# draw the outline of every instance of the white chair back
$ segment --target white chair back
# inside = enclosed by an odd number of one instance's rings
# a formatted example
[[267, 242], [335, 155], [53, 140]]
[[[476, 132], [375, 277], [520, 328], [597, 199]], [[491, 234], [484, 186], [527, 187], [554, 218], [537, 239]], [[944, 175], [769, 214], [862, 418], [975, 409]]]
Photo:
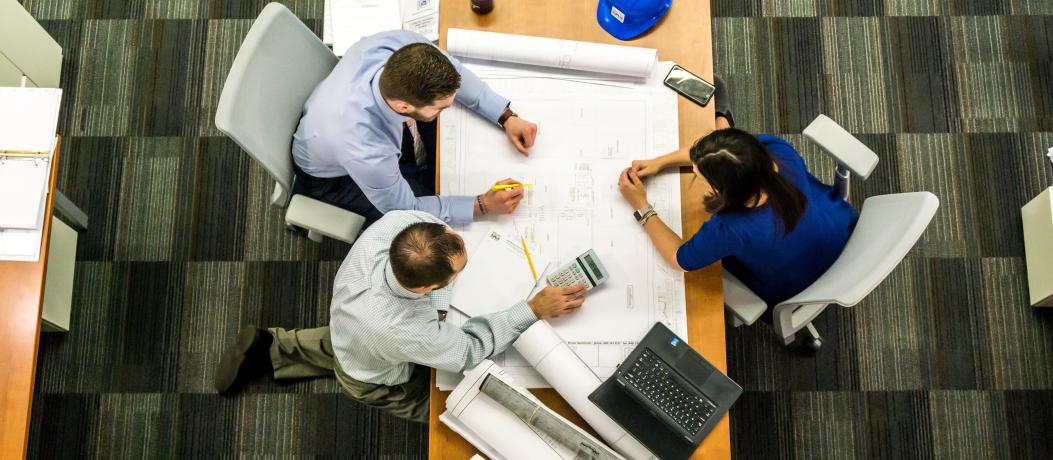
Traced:
[[222, 91], [215, 119], [217, 128], [229, 136], [263, 167], [277, 183], [270, 203], [283, 207], [288, 204], [293, 178], [291, 147], [293, 134], [300, 120], [305, 102], [319, 82], [327, 76], [337, 63], [335, 55], [294, 15], [285, 7], [277, 3], [270, 3], [263, 10], [249, 31], [235, 59]]
[[830, 304], [836, 304], [848, 307], [855, 305], [879, 285], [895, 268], [919, 239], [933, 218], [939, 206], [939, 199], [931, 192], [913, 192], [870, 197], [864, 202], [858, 222], [842, 253], [830, 268], [818, 279], [802, 292], [776, 306], [774, 312], [774, 325], [777, 333], [787, 344], [791, 342], [795, 333], [806, 326]]

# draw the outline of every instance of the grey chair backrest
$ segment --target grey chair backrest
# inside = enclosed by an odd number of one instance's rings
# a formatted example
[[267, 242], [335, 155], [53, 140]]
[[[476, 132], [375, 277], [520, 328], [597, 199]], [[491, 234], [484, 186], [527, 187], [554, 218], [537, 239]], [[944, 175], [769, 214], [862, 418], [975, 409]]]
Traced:
[[864, 202], [858, 222], [843, 251], [831, 267], [817, 280], [802, 292], [776, 306], [774, 311], [776, 332], [783, 337], [805, 326], [829, 304], [852, 306], [858, 303], [887, 277], [919, 239], [930, 222], [939, 206], [939, 199], [931, 192], [912, 192], [871, 197]]
[[285, 7], [277, 3], [270, 3], [263, 10], [249, 31], [234, 61], [221, 95], [215, 119], [217, 128], [229, 136], [263, 166], [276, 182], [275, 192], [270, 203], [283, 207], [288, 203], [293, 177], [291, 149], [292, 137], [301, 117], [304, 104], [317, 84], [326, 77], [337, 63], [335, 55], [295, 16]]

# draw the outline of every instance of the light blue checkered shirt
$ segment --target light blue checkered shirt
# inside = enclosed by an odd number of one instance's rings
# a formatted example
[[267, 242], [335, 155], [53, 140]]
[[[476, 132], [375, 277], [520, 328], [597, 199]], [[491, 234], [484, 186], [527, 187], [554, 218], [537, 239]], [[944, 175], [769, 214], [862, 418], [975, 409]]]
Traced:
[[414, 293], [402, 287], [395, 278], [389, 262], [389, 248], [392, 240], [401, 230], [417, 222], [444, 223], [429, 213], [418, 211], [391, 211], [366, 230], [357, 240], [336, 274], [331, 312], [330, 333], [335, 354], [342, 370], [356, 380], [377, 384], [394, 385], [409, 381], [414, 363], [448, 371], [458, 372], [473, 367], [482, 360], [503, 351], [525, 330], [536, 321], [536, 316], [524, 300], [501, 312], [472, 318], [460, 328], [438, 321], [437, 310], [449, 308], [451, 285], [424, 295]]

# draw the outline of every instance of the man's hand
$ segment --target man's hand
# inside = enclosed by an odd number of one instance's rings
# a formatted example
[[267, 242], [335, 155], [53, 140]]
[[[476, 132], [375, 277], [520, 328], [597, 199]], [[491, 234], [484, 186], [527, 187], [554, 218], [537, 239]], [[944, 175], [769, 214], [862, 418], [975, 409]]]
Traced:
[[[489, 190], [481, 195], [486, 214], [509, 214], [513, 213], [524, 196], [524, 187], [520, 186], [503, 190]], [[520, 184], [522, 182], [509, 178], [496, 182], [496, 185]], [[483, 211], [476, 207], [477, 215]]]
[[504, 128], [506, 135], [517, 151], [525, 156], [528, 155], [528, 151], [534, 144], [538, 129], [537, 125], [528, 121], [522, 119], [517, 116], [512, 116], [505, 121]]
[[633, 209], [640, 209], [647, 207], [648, 203], [646, 189], [643, 183], [635, 171], [633, 173], [632, 168], [628, 168], [623, 171], [619, 177], [619, 189], [624, 198]]
[[574, 311], [581, 307], [584, 301], [584, 297], [586, 290], [584, 285], [580, 284], [566, 287], [560, 287], [548, 286], [544, 288], [533, 298], [528, 301], [528, 304], [538, 319], [542, 319], [560, 316]]

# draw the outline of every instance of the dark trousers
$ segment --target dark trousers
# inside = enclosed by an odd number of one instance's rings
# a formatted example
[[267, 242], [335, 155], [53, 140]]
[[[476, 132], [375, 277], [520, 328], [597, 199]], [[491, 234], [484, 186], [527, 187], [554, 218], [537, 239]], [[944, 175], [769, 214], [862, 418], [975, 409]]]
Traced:
[[[369, 226], [383, 215], [366, 196], [359, 186], [349, 175], [331, 178], [320, 178], [309, 175], [300, 169], [294, 161], [295, 178], [292, 193], [304, 195], [362, 215], [366, 219], [364, 228]], [[412, 138], [408, 127], [404, 127], [401, 149], [402, 154], [399, 165], [400, 171], [412, 190], [415, 196], [426, 196], [435, 195], [435, 172], [436, 122], [416, 122], [427, 154], [427, 162], [422, 168], [416, 164]]]

